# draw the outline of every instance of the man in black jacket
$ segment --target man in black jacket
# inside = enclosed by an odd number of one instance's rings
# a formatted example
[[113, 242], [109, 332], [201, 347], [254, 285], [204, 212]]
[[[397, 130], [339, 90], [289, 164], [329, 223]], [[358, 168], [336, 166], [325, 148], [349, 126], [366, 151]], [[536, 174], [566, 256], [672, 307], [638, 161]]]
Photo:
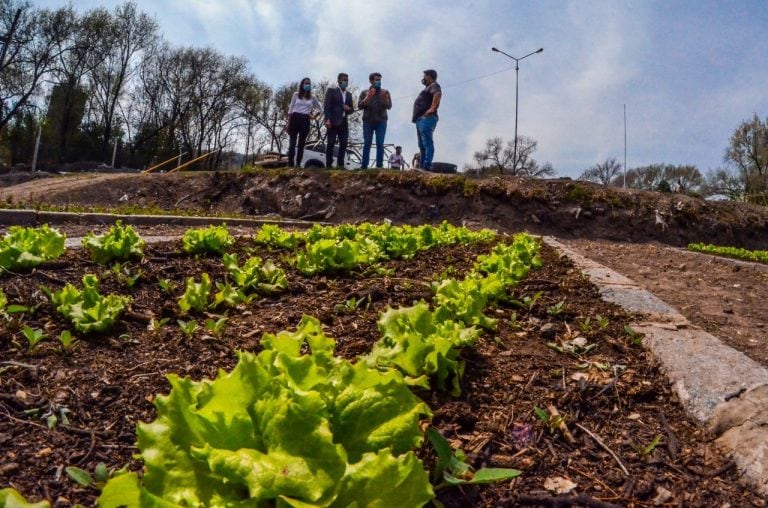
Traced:
[[332, 167], [333, 159], [333, 150], [338, 136], [339, 146], [337, 160], [337, 167], [344, 168], [345, 162], [345, 155], [349, 134], [347, 117], [353, 110], [353, 101], [352, 94], [346, 90], [348, 85], [348, 74], [340, 73], [337, 79], [338, 87], [327, 89], [324, 100], [324, 114], [327, 137], [326, 142], [326, 167]]

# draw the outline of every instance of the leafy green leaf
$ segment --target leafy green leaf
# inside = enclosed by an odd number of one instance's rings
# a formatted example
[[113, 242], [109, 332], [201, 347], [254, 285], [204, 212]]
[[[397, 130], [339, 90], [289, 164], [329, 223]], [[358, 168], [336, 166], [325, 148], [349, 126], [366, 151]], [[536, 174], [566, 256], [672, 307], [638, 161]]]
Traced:
[[73, 480], [80, 485], [86, 487], [91, 486], [94, 482], [93, 477], [86, 471], [80, 468], [74, 466], [70, 466], [65, 468], [67, 475]]
[[50, 503], [43, 501], [36, 503], [27, 502], [26, 499], [13, 488], [6, 488], [0, 489], [0, 506], [7, 508], [50, 508]]

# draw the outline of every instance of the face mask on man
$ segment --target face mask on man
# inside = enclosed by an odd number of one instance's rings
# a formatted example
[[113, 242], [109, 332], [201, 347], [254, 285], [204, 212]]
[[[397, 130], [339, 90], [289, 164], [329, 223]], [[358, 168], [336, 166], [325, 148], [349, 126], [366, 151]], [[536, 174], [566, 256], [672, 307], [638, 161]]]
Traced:
[[339, 87], [343, 90], [347, 88], [348, 84], [348, 82], [346, 81], [343, 81], [339, 82]]
[[381, 81], [379, 80], [375, 80], [373, 83], [373, 87], [377, 89], [380, 89], [381, 87]]
[[427, 81], [426, 78], [422, 78], [421, 81], [422, 84], [426, 86], [427, 85]]
[[311, 84], [304, 84], [303, 86], [303, 90], [308, 92], [311, 91]]

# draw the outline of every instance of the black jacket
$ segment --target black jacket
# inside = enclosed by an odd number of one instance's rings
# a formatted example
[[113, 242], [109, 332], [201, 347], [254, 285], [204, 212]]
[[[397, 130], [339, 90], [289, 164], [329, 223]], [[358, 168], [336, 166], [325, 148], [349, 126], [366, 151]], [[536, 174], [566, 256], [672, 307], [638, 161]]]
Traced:
[[350, 109], [354, 108], [352, 94], [348, 91], [344, 91], [344, 101], [343, 103], [340, 91], [338, 87], [327, 89], [324, 100], [324, 114], [325, 120], [330, 120], [332, 126], [336, 126], [343, 125], [346, 121], [346, 116], [343, 106], [346, 104]]

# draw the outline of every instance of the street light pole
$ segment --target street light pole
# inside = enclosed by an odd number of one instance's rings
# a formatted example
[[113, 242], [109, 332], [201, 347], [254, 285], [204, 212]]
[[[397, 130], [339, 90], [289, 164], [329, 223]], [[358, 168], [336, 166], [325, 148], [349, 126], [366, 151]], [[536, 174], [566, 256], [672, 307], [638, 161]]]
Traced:
[[522, 57], [516, 58], [492, 46], [492, 51], [500, 53], [516, 61], [516, 90], [515, 113], [514, 151], [513, 156], [513, 171], [516, 171], [517, 157], [518, 131], [518, 119], [519, 77], [519, 61], [532, 55], [543, 52], [543, 47]]

